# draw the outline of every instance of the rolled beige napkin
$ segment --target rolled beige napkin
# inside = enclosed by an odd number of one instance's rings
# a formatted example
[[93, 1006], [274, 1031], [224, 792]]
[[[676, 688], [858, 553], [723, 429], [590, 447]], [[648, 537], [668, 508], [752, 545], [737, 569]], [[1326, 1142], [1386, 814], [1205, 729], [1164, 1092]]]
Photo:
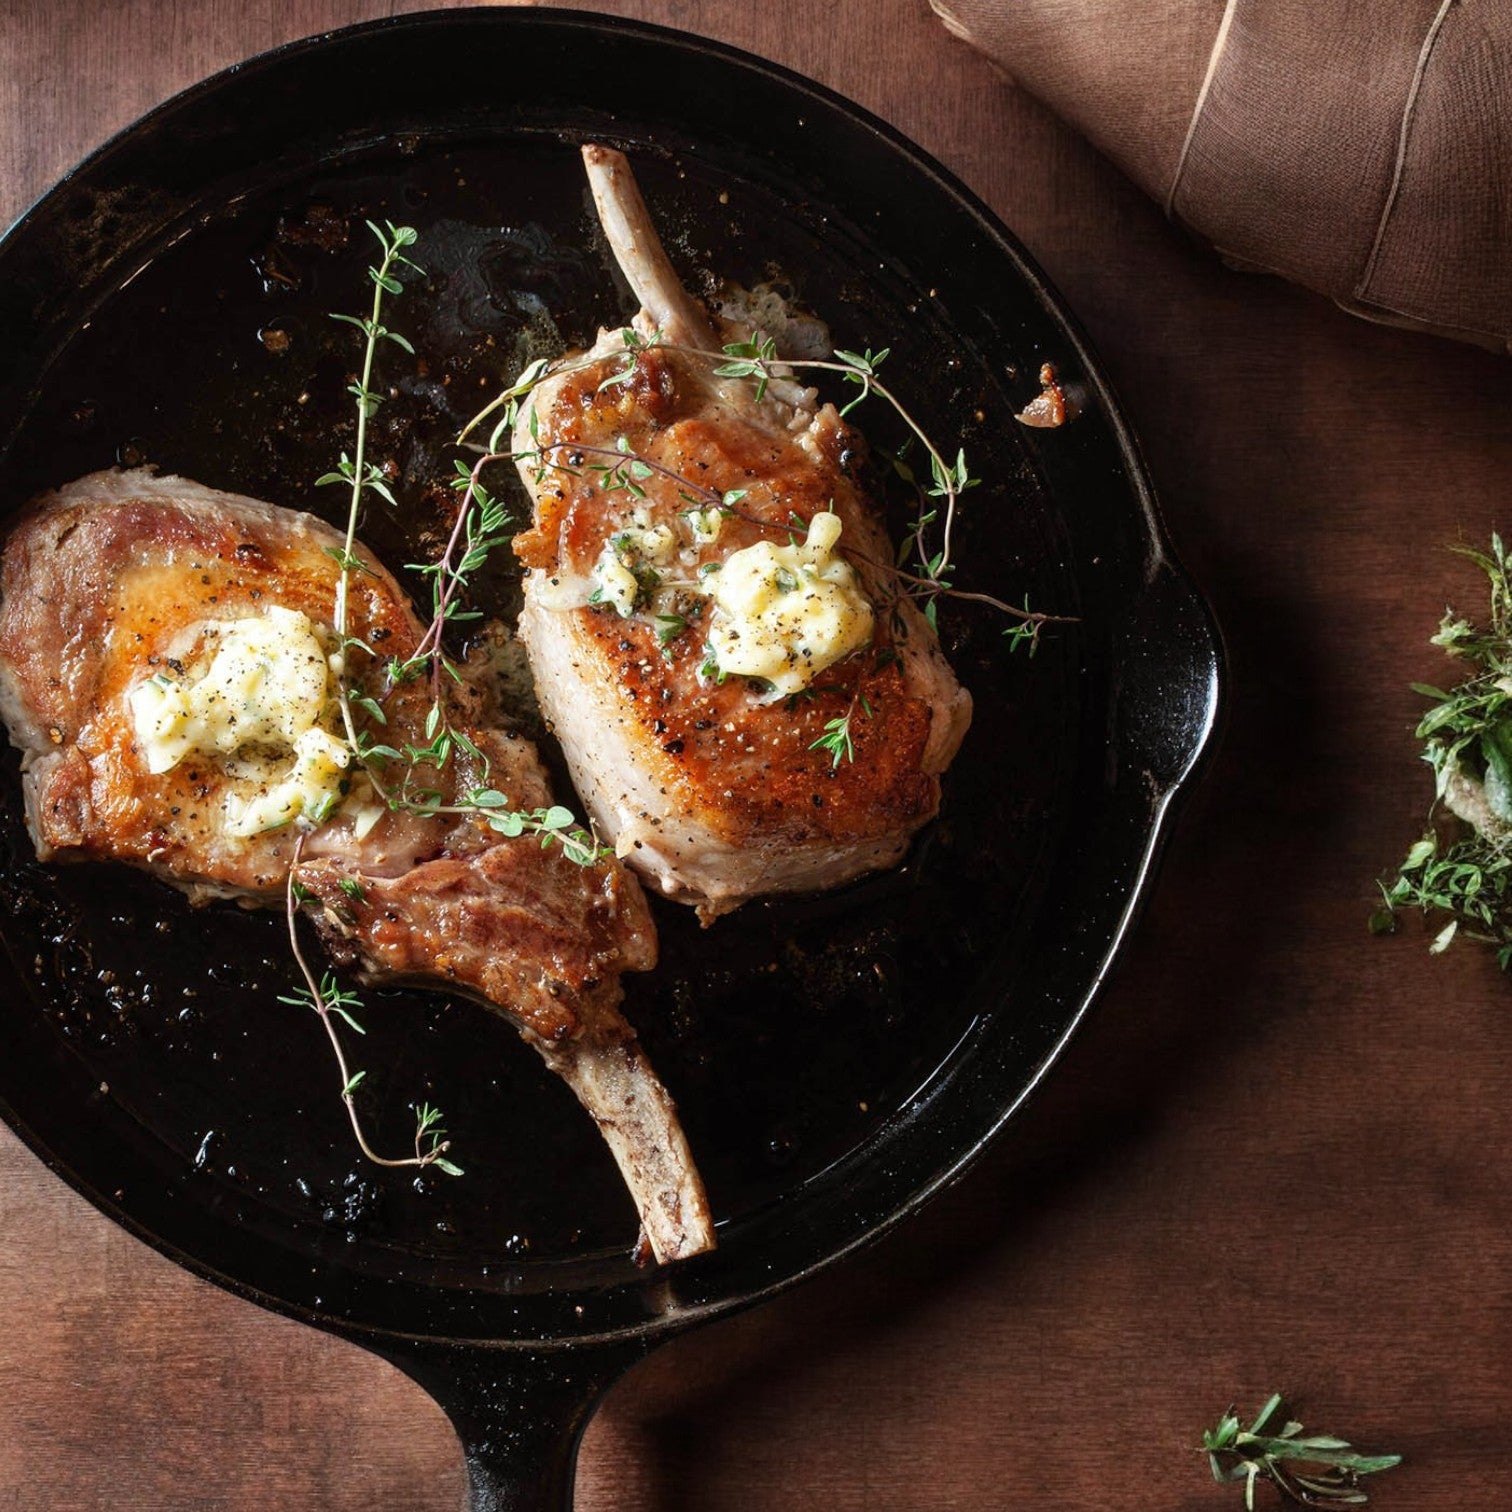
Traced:
[[1512, 0], [930, 0], [944, 22], [1077, 128], [1168, 210], [1236, 266], [1277, 273], [1326, 294], [1352, 314], [1512, 350]]

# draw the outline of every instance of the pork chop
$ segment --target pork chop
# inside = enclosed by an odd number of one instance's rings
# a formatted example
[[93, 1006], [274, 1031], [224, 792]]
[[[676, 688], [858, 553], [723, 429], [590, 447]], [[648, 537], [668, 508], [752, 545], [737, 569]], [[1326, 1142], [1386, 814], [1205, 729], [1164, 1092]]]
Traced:
[[534, 504], [533, 529], [516, 537], [515, 550], [529, 569], [520, 624], [542, 708], [596, 824], [634, 869], [668, 896], [696, 905], [705, 922], [757, 895], [827, 888], [901, 860], [912, 834], [938, 811], [941, 778], [970, 723], [970, 696], [957, 684], [930, 625], [899, 586], [881, 513], [861, 484], [864, 443], [829, 403], [782, 375], [759, 389], [749, 378], [717, 376], [723, 333], [675, 278], [623, 155], [590, 145], [582, 153], [607, 239], [643, 308], [631, 328], [602, 331], [594, 347], [544, 378], [522, 409], [512, 442]]
[[[370, 980], [402, 977], [474, 995], [509, 1017], [598, 1122], [635, 1200], [652, 1254], [665, 1261], [712, 1247], [709, 1207], [672, 1104], [619, 1010], [621, 973], [655, 965], [655, 931], [639, 886], [612, 857], [581, 866], [531, 834], [509, 839], [469, 814], [417, 813], [378, 802], [331, 716], [327, 682], [340, 535], [314, 517], [145, 470], [91, 474], [35, 501], [9, 538], [0, 575], [0, 709], [21, 752], [28, 825], [43, 860], [111, 859], [142, 867], [201, 901], [231, 896], [253, 906], [281, 904], [291, 867], [331, 953]], [[530, 742], [490, 720], [487, 695], [467, 680], [449, 693], [448, 719], [476, 748], [420, 775], [445, 807], [478, 787], [503, 792], [517, 810], [550, 804], [548, 782]], [[350, 578], [349, 633], [401, 661], [422, 639], [407, 597], [384, 567], [359, 547], [364, 569]], [[381, 659], [349, 653], [351, 685], [384, 704], [384, 742], [421, 745], [431, 694], [420, 682], [387, 687]], [[263, 695], [273, 682], [316, 689], [321, 720], [301, 734], [275, 727], [285, 706]]]

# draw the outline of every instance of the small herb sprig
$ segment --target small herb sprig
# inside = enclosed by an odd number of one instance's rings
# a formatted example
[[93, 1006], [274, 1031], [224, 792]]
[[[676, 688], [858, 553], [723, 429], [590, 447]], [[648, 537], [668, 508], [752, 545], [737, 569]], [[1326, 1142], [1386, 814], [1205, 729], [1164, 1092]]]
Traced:
[[537, 838], [544, 849], [557, 845], [568, 860], [582, 866], [594, 865], [608, 854], [592, 833], [578, 826], [571, 810], [558, 804], [526, 811], [512, 808], [507, 796], [495, 790], [478, 789], [471, 794], [468, 809], [458, 808], [456, 812], [480, 811], [498, 833], [511, 838], [529, 834]]
[[510, 511], [484, 487], [481, 476], [485, 466], [501, 459], [498, 454], [486, 454], [470, 467], [459, 459], [451, 486], [461, 495], [452, 531], [441, 557], [434, 563], [406, 564], [432, 582], [432, 618], [421, 640], [408, 657], [388, 662], [388, 674], [392, 684], [406, 682], [428, 665], [435, 707], [442, 706], [442, 676], [460, 680], [460, 672], [445, 654], [444, 632], [453, 625], [481, 617], [481, 610], [460, 608], [459, 600], [471, 576], [483, 566], [494, 551], [512, 538]]
[[301, 948], [297, 930], [298, 907], [310, 901], [310, 894], [296, 881], [294, 873], [301, 859], [304, 837], [299, 836], [286, 885], [285, 910], [291, 951], [305, 983], [294, 995], [280, 995], [279, 1002], [313, 1010], [320, 1019], [330, 1041], [341, 1080], [341, 1096], [359, 1149], [371, 1163], [390, 1168], [434, 1166], [450, 1176], [461, 1176], [464, 1171], [447, 1157], [449, 1146], [440, 1111], [425, 1103], [415, 1105], [416, 1121], [413, 1156], [393, 1158], [380, 1155], [370, 1146], [357, 1108], [356, 1095], [365, 1078], [365, 1070], [351, 1070], [334, 1018], [338, 1018], [357, 1034], [366, 1034], [355, 1014], [364, 1005], [355, 994], [340, 987], [332, 973], [324, 973], [318, 982]]
[[1383, 906], [1370, 920], [1373, 932], [1392, 933], [1402, 908], [1449, 917], [1436, 932], [1429, 950], [1440, 954], [1457, 936], [1495, 945], [1502, 970], [1512, 969], [1512, 566], [1501, 538], [1493, 534], [1489, 553], [1458, 547], [1459, 552], [1481, 568], [1489, 582], [1490, 624], [1482, 627], [1448, 609], [1430, 642], [1468, 666], [1470, 676], [1450, 690], [1414, 683], [1414, 691], [1433, 701], [1415, 729], [1436, 782], [1426, 832], [1410, 847], [1395, 877], [1381, 884]]
[[842, 760], [853, 763], [855, 758], [852, 724], [859, 709], [869, 719], [874, 718], [874, 711], [865, 694], [858, 690], [843, 714], [827, 721], [821, 736], [812, 742], [808, 749], [828, 751], [832, 757], [832, 768], [838, 768]]
[[1285, 1498], [1302, 1507], [1334, 1509], [1365, 1505], [1370, 1499], [1359, 1485], [1360, 1477], [1393, 1468], [1402, 1461], [1396, 1454], [1367, 1456], [1355, 1452], [1347, 1441], [1330, 1435], [1305, 1435], [1302, 1423], [1291, 1418], [1279, 1393], [1270, 1397], [1247, 1429], [1231, 1406], [1215, 1427], [1204, 1432], [1202, 1445], [1215, 1480], [1221, 1484], [1243, 1482], [1246, 1512], [1254, 1512], [1256, 1483], [1269, 1481]]
[[[364, 492], [372, 491], [392, 505], [397, 503], [381, 469], [367, 459], [368, 423], [380, 408], [383, 399], [372, 387], [374, 365], [379, 342], [389, 341], [412, 355], [414, 348], [405, 336], [381, 324], [384, 295], [399, 295], [403, 289], [395, 270], [405, 267], [424, 273], [402, 250], [416, 243], [418, 233], [412, 227], [367, 221], [383, 253], [378, 263], [367, 270], [373, 286], [371, 310], [366, 319], [335, 312], [331, 318], [356, 327], [365, 337], [360, 375], [347, 389], [356, 399], [357, 424], [353, 456], [342, 453], [337, 468], [316, 480], [317, 486], [346, 483], [351, 490], [342, 548], [328, 550], [338, 564], [334, 617], [338, 702], [348, 744], [356, 751], [359, 745], [346, 674], [346, 654], [356, 647], [372, 650], [349, 636], [349, 599], [352, 573], [368, 570], [355, 551], [358, 520]], [[371, 699], [363, 704], [372, 713]]]
[[[929, 483], [921, 485], [904, 463], [904, 479], [920, 490], [920, 507], [899, 553], [899, 566], [912, 556], [916, 567], [909, 579], [921, 600], [923, 613], [932, 627], [937, 627], [937, 602], [940, 595], [953, 593], [953, 538], [961, 497], [981, 482], [968, 468], [964, 448], [959, 448], [955, 460], [950, 462], [894, 391], [879, 380], [878, 373], [890, 350], [856, 352], [837, 348], [829, 360], [778, 360], [774, 339], [757, 335], [747, 342], [727, 344], [719, 354], [685, 348], [710, 360], [727, 359], [713, 369], [715, 376], [754, 378], [756, 402], [761, 402], [772, 379], [797, 369], [832, 372], [860, 391], [839, 411], [843, 418], [874, 393], [887, 403], [924, 451], [929, 461]], [[1038, 627], [1044, 620], [1026, 615], [1024, 621]]]

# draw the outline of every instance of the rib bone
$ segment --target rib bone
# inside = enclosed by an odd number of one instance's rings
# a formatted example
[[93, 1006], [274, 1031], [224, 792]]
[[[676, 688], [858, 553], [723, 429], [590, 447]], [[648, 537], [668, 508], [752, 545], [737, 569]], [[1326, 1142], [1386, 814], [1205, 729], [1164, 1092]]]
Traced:
[[702, 306], [685, 291], [667, 257], [626, 158], [619, 152], [589, 143], [581, 151], [598, 214], [612, 251], [653, 327], [669, 342], [708, 349], [714, 347], [715, 335]]

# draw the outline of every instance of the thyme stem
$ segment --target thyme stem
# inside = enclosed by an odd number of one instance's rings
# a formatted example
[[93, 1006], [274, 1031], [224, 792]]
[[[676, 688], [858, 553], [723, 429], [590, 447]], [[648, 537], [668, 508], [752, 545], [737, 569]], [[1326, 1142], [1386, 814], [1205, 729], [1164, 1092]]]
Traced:
[[[341, 1080], [341, 1095], [355, 1139], [363, 1156], [378, 1166], [392, 1168], [437, 1166], [451, 1174], [461, 1174], [453, 1164], [444, 1158], [450, 1142], [435, 1138], [428, 1150], [421, 1151], [421, 1140], [437, 1121], [420, 1114], [418, 1121], [414, 1157], [390, 1158], [377, 1154], [368, 1141], [356, 1106], [355, 1091], [365, 1073], [352, 1073], [331, 1013], [338, 1008], [350, 1021], [350, 1013], [340, 1004], [328, 983], [318, 982], [303, 952], [298, 939], [295, 873], [302, 859], [305, 835], [297, 837], [286, 884], [285, 911], [291, 953], [305, 982], [308, 1004], [319, 1017], [332, 1047]], [[353, 1002], [349, 995], [344, 995], [347, 1003]]]
[[442, 634], [452, 607], [452, 598], [463, 584], [464, 574], [456, 561], [456, 553], [465, 536], [470, 536], [469, 524], [473, 517], [473, 507], [481, 492], [481, 472], [486, 465], [509, 458], [507, 453], [489, 452], [478, 458], [468, 474], [451, 532], [442, 555], [435, 567], [436, 582], [433, 617], [423, 637], [408, 660], [410, 664], [429, 657], [432, 697], [439, 703], [442, 695], [441, 679], [443, 667]]
[[366, 483], [366, 448], [368, 421], [373, 408], [369, 399], [384, 292], [395, 260], [399, 255], [400, 237], [396, 234], [386, 241], [379, 235], [385, 251], [374, 284], [370, 316], [367, 324], [357, 406], [357, 422], [349, 504], [335, 597], [334, 626], [338, 642], [336, 666], [339, 704], [349, 744], [356, 748], [356, 731], [345, 680], [350, 580], [350, 564], [353, 558], [361, 499]]

